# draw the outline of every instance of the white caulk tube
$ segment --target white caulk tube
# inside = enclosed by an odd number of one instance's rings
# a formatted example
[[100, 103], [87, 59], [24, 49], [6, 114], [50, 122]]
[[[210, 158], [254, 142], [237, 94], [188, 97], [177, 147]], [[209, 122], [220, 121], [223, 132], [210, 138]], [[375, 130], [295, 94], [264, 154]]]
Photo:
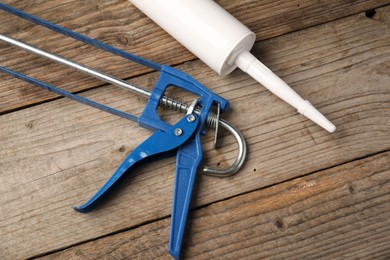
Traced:
[[337, 128], [306, 100], [302, 99], [298, 94], [249, 52], [255, 41], [255, 34], [239, 21], [212, 0], [130, 0], [132, 3], [183, 45], [214, 70], [221, 75], [227, 75], [237, 67], [244, 71], [276, 95], [295, 108], [302, 114], [328, 131], [333, 132]]

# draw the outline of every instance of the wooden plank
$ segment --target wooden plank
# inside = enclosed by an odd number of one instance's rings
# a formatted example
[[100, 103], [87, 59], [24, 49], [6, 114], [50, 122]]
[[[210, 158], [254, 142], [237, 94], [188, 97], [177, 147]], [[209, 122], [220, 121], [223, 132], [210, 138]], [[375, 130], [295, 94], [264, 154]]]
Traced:
[[[198, 61], [181, 65], [180, 69], [197, 75], [198, 79], [213, 90], [232, 101], [232, 109], [226, 117], [242, 131], [248, 142], [249, 156], [245, 165], [238, 175], [225, 179], [208, 178], [203, 176], [198, 180], [194, 205], [200, 206], [277, 183], [375, 153], [389, 149], [389, 72], [385, 69], [389, 62], [389, 24], [386, 19], [389, 7], [377, 10], [376, 19], [369, 19], [363, 14], [358, 15], [257, 44], [256, 50], [266, 50], [267, 55], [263, 55], [266, 64], [279, 73], [301, 94], [308, 99], [338, 126], [338, 131], [332, 136], [298, 115], [284, 103], [265, 90], [243, 73], [237, 72], [228, 77], [222, 79]], [[0, 217], [0, 258], [10, 259], [31, 257], [165, 217], [169, 215], [173, 180], [174, 158], [150, 164], [140, 169], [120, 187], [118, 191], [99, 208], [90, 214], [84, 215], [72, 211], [71, 207], [85, 201], [105, 182], [128, 152], [150, 133], [125, 121], [67, 100], [62, 99], [1, 116], [0, 149]], [[88, 97], [100, 102], [106, 103], [125, 111], [141, 112], [144, 102], [120, 89], [105, 87], [84, 93]], [[215, 152], [211, 147], [211, 137], [206, 137], [205, 142], [205, 154], [208, 164], [227, 164], [235, 155], [235, 147], [231, 139], [227, 138], [222, 148]], [[136, 79], [137, 83], [154, 81], [156, 74], [148, 74]], [[304, 39], [307, 45], [300, 45]]]
[[[389, 259], [390, 252], [390, 153], [385, 153], [356, 161], [271, 187], [213, 204], [192, 212], [191, 225], [187, 232], [183, 254], [183, 259], [364, 259], [368, 258]], [[38, 259], [170, 259], [167, 253], [169, 230], [169, 218], [80, 245], [43, 257]]]
[[[171, 64], [178, 64], [195, 58], [129, 3], [123, 0], [108, 0], [84, 1], [80, 0], [64, 1], [20, 1], [8, 0], [3, 2], [53, 22], [120, 48], [160, 63]], [[259, 41], [336, 19], [390, 3], [390, 0], [380, 0], [372, 1], [358, 0], [353, 2], [336, 0], [330, 0], [325, 2], [305, 0], [283, 1], [254, 0], [238, 1], [220, 0], [219, 3], [256, 33]], [[2, 12], [0, 19], [2, 26], [2, 33], [37, 46], [46, 50], [80, 62], [92, 67], [105, 71], [121, 78], [126, 78], [148, 72], [146, 68], [127, 62], [123, 59], [99, 51], [44, 29]], [[98, 86], [103, 83], [76, 72], [4, 44], [0, 43], [1, 50], [0, 64], [71, 91], [78, 91]], [[20, 81], [0, 75], [0, 114], [53, 98], [53, 94], [39, 90]]]

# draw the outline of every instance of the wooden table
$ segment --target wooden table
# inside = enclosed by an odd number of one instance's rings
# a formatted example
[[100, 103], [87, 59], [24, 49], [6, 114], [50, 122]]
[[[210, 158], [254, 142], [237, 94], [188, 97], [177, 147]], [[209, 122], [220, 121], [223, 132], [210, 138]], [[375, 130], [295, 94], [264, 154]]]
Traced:
[[[337, 132], [330, 134], [315, 125], [242, 72], [237, 70], [227, 77], [218, 76], [125, 0], [11, 1], [3, 2], [42, 18], [157, 62], [171, 65], [190, 74], [213, 91], [231, 101], [231, 109], [224, 117], [242, 131], [248, 145], [248, 157], [242, 171], [230, 178], [212, 178], [199, 173], [183, 249], [183, 258], [194, 259], [336, 259], [389, 259], [390, 255], [390, 119], [390, 0], [271, 1], [267, 0], [217, 1], [258, 35], [253, 53], [337, 125]], [[78, 214], [71, 207], [85, 202], [108, 178], [128, 153], [151, 133], [125, 120], [57, 96], [5, 75], [0, 75], [0, 259], [42, 258], [47, 259], [169, 259], [167, 252], [175, 158], [162, 160], [143, 166], [133, 173], [109, 199], [90, 214]], [[7, 35], [151, 89], [158, 75], [154, 72], [1, 12], [0, 19], [0, 32]], [[144, 99], [0, 42], [0, 64], [54, 85], [133, 114], [140, 114], [145, 103]], [[233, 161], [237, 147], [230, 136], [223, 136], [219, 150], [212, 149], [212, 137], [208, 135], [203, 139], [206, 164], [225, 166]], [[170, 119], [173, 113], [169, 112], [164, 115]]]

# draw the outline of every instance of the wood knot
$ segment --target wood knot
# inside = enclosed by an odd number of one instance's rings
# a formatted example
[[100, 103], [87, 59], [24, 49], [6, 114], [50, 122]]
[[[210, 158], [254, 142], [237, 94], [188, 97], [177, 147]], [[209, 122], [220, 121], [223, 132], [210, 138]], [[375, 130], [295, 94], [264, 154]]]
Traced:
[[275, 221], [275, 226], [279, 229], [284, 230], [285, 226], [284, 222], [282, 218], [277, 217]]
[[125, 146], [123, 145], [118, 149], [120, 153], [121, 152], [125, 152], [126, 150]]
[[371, 10], [367, 10], [365, 13], [366, 17], [371, 19], [375, 16], [376, 12], [376, 10], [374, 9], [369, 9]]
[[348, 185], [348, 189], [349, 193], [354, 194], [356, 193], [356, 188], [353, 184], [349, 184], [351, 185]]
[[129, 41], [128, 37], [125, 34], [121, 33], [123, 34], [119, 34], [116, 39], [117, 39], [117, 42], [122, 45], [126, 45], [130, 42]]
[[29, 121], [29, 122], [25, 124], [26, 127], [32, 129], [33, 127], [33, 121]]

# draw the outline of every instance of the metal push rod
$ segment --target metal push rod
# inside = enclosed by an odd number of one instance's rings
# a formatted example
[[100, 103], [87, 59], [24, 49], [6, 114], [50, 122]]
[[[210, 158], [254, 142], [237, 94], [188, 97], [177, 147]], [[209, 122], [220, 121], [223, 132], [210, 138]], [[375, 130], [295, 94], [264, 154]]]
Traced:
[[134, 92], [134, 93], [149, 97], [151, 93], [147, 90], [129, 83], [123, 80], [93, 69], [87, 67], [81, 64], [77, 63], [73, 61], [48, 52], [28, 44], [19, 41], [7, 36], [0, 34], [0, 40], [1, 40], [15, 46], [45, 58], [72, 68], [83, 73], [106, 82]]

